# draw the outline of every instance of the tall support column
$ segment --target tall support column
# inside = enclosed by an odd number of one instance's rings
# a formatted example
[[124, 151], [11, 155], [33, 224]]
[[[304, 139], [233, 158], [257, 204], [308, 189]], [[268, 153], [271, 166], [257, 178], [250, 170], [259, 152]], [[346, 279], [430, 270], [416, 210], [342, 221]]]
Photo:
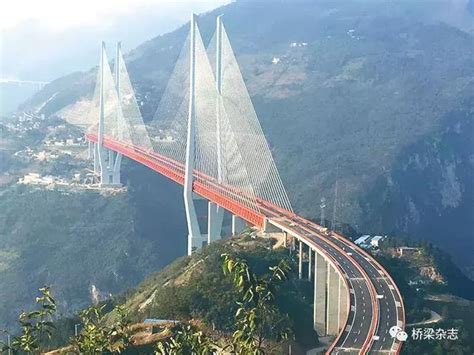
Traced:
[[114, 163], [114, 151], [110, 150], [108, 150], [108, 165], [110, 172], [112, 168]]
[[88, 140], [88, 159], [92, 159], [93, 157], [93, 150], [94, 146], [92, 141]]
[[[217, 93], [216, 100], [216, 141], [217, 163], [217, 179], [220, 184], [223, 178], [222, 173], [221, 139], [221, 130], [220, 126], [222, 99], [221, 95], [222, 93], [222, 25], [221, 16], [218, 16], [216, 26], [216, 89]], [[209, 202], [208, 209], [208, 243], [213, 241], [219, 239], [222, 234], [222, 229], [224, 213], [224, 209], [218, 205], [211, 202]], [[234, 234], [234, 230], [233, 228], [232, 234]]]
[[104, 77], [105, 55], [105, 44], [106, 43], [102, 42], [101, 53], [100, 78], [100, 109], [98, 131], [98, 140], [97, 149], [99, 161], [100, 173], [100, 185], [109, 184], [110, 181], [108, 169], [106, 161], [106, 152], [103, 146], [105, 117], [104, 100]]
[[94, 141], [92, 145], [93, 147], [93, 154], [94, 168], [94, 172], [95, 174], [99, 174], [100, 172], [99, 159], [98, 148], [98, 144], [95, 142]]
[[235, 215], [232, 215], [232, 236], [240, 234], [246, 227], [246, 222], [241, 218]]
[[323, 256], [316, 252], [315, 251], [314, 268], [314, 299], [313, 312], [314, 329], [318, 334], [320, 336], [326, 336], [326, 302], [327, 270], [327, 263]]
[[120, 175], [121, 167], [122, 155], [121, 153], [117, 153], [115, 159], [113, 170], [112, 179], [113, 184], [121, 184], [121, 173]]
[[187, 135], [185, 171], [184, 192], [184, 200], [187, 224], [188, 228], [188, 255], [191, 255], [193, 250], [200, 247], [199, 242], [201, 242], [202, 238], [199, 227], [195, 206], [193, 199], [193, 181], [194, 159], [195, 131], [195, 121], [196, 117], [195, 106], [195, 80], [196, 58], [195, 48], [196, 36], [196, 15], [193, 13], [190, 23], [190, 88]]
[[312, 254], [313, 252], [310, 246], [308, 246], [308, 280], [311, 281], [312, 279]]
[[346, 320], [348, 313], [347, 314], [348, 298], [348, 291], [345, 283], [343, 279], [339, 277], [339, 301], [338, 310], [339, 314], [338, 319], [338, 330], [340, 331], [344, 326], [344, 321]]
[[114, 154], [115, 152], [109, 149], [107, 150], [108, 154], [107, 165], [107, 169], [109, 176], [109, 180], [112, 184], [113, 182], [113, 174], [114, 158]]
[[303, 257], [303, 244], [301, 240], [299, 242], [299, 248], [298, 259], [299, 257], [298, 264], [298, 275], [299, 279], [302, 279], [302, 275]]
[[331, 264], [328, 268], [327, 281], [328, 285], [327, 308], [327, 326], [326, 331], [328, 335], [335, 335], [338, 333], [339, 317], [339, 275]]
[[[121, 168], [122, 154], [116, 152], [115, 159], [113, 157], [109, 160], [110, 164], [112, 173], [112, 183], [118, 185], [121, 183], [121, 177], [120, 172]], [[115, 69], [115, 78], [116, 88], [119, 105], [121, 106], [120, 84], [120, 71], [121, 49], [121, 42], [117, 42], [116, 54]]]
[[217, 163], [218, 183], [222, 182], [222, 172], [221, 131], [220, 123], [221, 119], [222, 93], [222, 21], [221, 16], [218, 16], [216, 21], [216, 89], [217, 93], [216, 102], [216, 139]]
[[222, 232], [222, 225], [223, 221], [224, 211], [221, 207], [214, 203], [209, 201], [208, 204], [208, 227], [207, 240], [208, 244], [216, 240], [220, 239]]
[[283, 245], [286, 249], [288, 246], [288, 233], [285, 231], [283, 231]]

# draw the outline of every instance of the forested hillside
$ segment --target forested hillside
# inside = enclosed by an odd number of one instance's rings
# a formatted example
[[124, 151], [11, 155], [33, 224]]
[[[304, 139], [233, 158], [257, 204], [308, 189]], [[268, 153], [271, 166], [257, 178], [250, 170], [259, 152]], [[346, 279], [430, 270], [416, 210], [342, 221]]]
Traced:
[[101, 193], [97, 190], [43, 190], [23, 185], [14, 185], [0, 190], [0, 328], [12, 328], [19, 312], [32, 306], [35, 290], [46, 284], [55, 289], [60, 313], [65, 315], [134, 286], [151, 272], [161, 268], [185, 252], [185, 228], [177, 214], [183, 214], [182, 207], [173, 196], [179, 195], [179, 190], [163, 179], [137, 164], [125, 167], [128, 191], [107, 192]]
[[[239, 1], [199, 17], [199, 22], [205, 41], [212, 36], [216, 15], [222, 14], [264, 131], [269, 141], [285, 184], [297, 211], [311, 217], [319, 217], [319, 200], [326, 197], [326, 216], [352, 225], [361, 232], [388, 233], [432, 240], [456, 255], [456, 262], [466, 270], [472, 267], [472, 224], [469, 217], [473, 215], [474, 197], [470, 184], [473, 174], [472, 151], [472, 120], [474, 108], [474, 37], [467, 2], [457, 1], [454, 8], [451, 1], [337, 1], [288, 1]], [[135, 89], [143, 102], [142, 112], [146, 120], [152, 118], [187, 31], [184, 25], [176, 31], [148, 41], [129, 54], [128, 66]], [[35, 106], [56, 95], [42, 110], [47, 114], [53, 114], [83, 98], [90, 97], [96, 75], [92, 71], [58, 79], [33, 98], [27, 105]], [[335, 201], [336, 180], [338, 197]]]

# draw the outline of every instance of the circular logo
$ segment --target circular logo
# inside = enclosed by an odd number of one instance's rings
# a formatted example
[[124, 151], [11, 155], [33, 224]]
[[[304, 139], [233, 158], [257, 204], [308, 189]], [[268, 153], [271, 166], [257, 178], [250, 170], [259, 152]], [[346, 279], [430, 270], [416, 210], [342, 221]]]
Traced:
[[400, 341], [406, 341], [408, 337], [408, 334], [404, 331], [399, 331], [396, 335], [396, 339]]
[[402, 330], [400, 327], [396, 326], [392, 326], [389, 331], [390, 336], [393, 338], [395, 338], [399, 332], [403, 331]]

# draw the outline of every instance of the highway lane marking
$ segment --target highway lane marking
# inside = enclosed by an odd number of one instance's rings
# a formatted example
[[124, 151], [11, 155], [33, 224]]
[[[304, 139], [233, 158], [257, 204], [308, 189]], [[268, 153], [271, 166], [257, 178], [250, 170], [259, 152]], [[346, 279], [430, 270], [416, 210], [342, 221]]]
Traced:
[[355, 351], [358, 352], [362, 349], [358, 348], [344, 347], [338, 347], [334, 349], [337, 350], [341, 350], [345, 352], [347, 351], [351, 352]]

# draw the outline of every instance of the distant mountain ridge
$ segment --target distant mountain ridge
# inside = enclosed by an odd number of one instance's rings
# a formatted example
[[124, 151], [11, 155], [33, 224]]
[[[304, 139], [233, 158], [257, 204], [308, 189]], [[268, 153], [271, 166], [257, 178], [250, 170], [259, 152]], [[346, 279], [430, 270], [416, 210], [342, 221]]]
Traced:
[[[396, 1], [385, 2], [341, 1], [288, 1], [239, 1], [200, 16], [199, 23], [204, 39], [208, 40], [213, 32], [216, 14], [224, 14], [224, 21], [265, 133], [268, 139], [284, 182], [297, 211], [313, 218], [320, 216], [319, 200], [326, 197], [328, 219], [350, 223], [360, 232], [383, 233], [429, 239], [450, 251], [459, 265], [465, 268], [473, 267], [472, 222], [470, 218], [474, 213], [472, 146], [472, 120], [474, 109], [474, 36], [449, 24], [458, 19], [457, 15], [442, 23], [439, 14], [449, 12], [449, 1], [418, 2]], [[151, 120], [186, 35], [187, 27], [183, 26], [177, 30], [146, 42], [128, 55], [128, 68], [135, 88], [144, 104], [141, 110], [145, 118]], [[58, 79], [32, 98], [26, 106], [35, 106], [58, 93], [42, 110], [47, 114], [55, 114], [84, 98], [90, 97], [95, 76], [93, 70]], [[339, 197], [335, 201], [336, 179]], [[291, 46], [305, 42], [306, 46]], [[472, 0], [467, 8], [472, 9]]]

